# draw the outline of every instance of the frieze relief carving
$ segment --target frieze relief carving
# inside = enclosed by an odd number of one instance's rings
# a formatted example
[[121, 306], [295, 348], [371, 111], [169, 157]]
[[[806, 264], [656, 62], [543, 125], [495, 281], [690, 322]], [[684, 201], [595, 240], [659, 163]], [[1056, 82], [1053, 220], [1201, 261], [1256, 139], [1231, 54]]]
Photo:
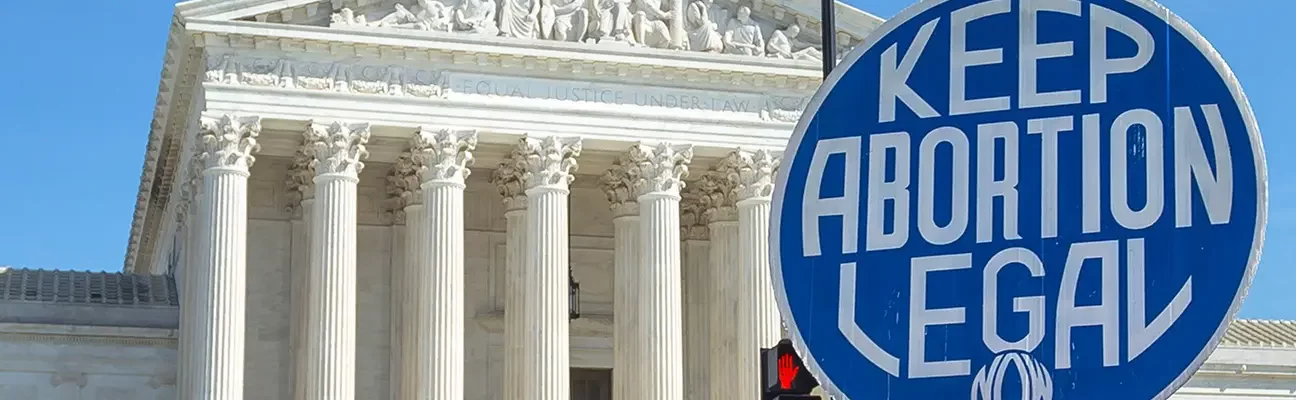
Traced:
[[[335, 28], [375, 28], [449, 32], [531, 39], [593, 43], [618, 43], [631, 46], [801, 60], [822, 60], [822, 50], [815, 32], [805, 32], [799, 20], [788, 23], [755, 20], [747, 1], [726, 1], [722, 5], [712, 0], [499, 0], [498, 4], [493, 0], [412, 0], [408, 6], [398, 3], [388, 8], [366, 13], [344, 7], [332, 15], [329, 26]], [[856, 43], [848, 43], [843, 50], [848, 50]], [[804, 32], [808, 38], [799, 38]]]
[[446, 99], [464, 95], [520, 98], [720, 112], [747, 113], [757, 115], [763, 121], [796, 123], [811, 97], [804, 95], [767, 95], [752, 93], [649, 87], [609, 83], [442, 72], [405, 66], [368, 64], [360, 62], [336, 62], [281, 59], [225, 54], [208, 54], [205, 82], [213, 83], [364, 94]]
[[240, 57], [228, 54], [213, 54], [208, 56], [205, 82], [270, 87], [291, 88], [355, 93], [432, 98], [443, 98], [442, 84], [444, 80], [440, 72], [392, 65], [378, 65], [355, 62], [322, 62], [252, 57]]

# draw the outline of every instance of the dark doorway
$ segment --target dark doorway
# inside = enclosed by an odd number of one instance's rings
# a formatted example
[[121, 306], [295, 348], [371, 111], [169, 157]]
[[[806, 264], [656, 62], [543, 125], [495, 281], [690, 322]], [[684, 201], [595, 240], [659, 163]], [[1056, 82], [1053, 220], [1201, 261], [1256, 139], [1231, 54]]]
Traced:
[[571, 400], [612, 400], [611, 387], [612, 371], [609, 369], [593, 369], [573, 368], [571, 371]]

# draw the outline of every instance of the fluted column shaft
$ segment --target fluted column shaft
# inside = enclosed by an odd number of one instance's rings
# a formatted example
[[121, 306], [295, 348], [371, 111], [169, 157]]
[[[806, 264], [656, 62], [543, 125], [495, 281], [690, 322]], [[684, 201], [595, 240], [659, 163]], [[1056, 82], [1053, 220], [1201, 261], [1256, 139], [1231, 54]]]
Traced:
[[740, 264], [745, 276], [741, 281], [750, 285], [746, 294], [751, 300], [750, 308], [755, 344], [761, 348], [772, 348], [782, 337], [781, 319], [774, 297], [769, 268], [768, 239], [769, 235], [771, 198], [767, 197], [755, 197], [738, 202], [739, 217], [740, 259]]
[[312, 166], [315, 159], [310, 153], [309, 147], [303, 146], [294, 155], [286, 182], [291, 204], [289, 211], [298, 211], [299, 219], [292, 221], [293, 242], [292, 247], [292, 259], [289, 276], [290, 283], [289, 304], [289, 351], [290, 359], [288, 367], [291, 400], [306, 400], [307, 354], [308, 294], [311, 267], [312, 241], [312, 228], [315, 190], [313, 182], [316, 174]]
[[521, 157], [513, 157], [499, 164], [492, 173], [491, 180], [496, 186], [502, 198], [505, 209], [506, 229], [506, 238], [504, 312], [504, 354], [502, 399], [524, 399], [523, 379], [523, 361], [526, 338], [525, 296], [523, 292], [523, 286], [527, 255], [527, 199], [525, 194], [524, 165], [520, 165]]
[[709, 306], [710, 300], [711, 281], [707, 243], [697, 237], [690, 237], [685, 234], [683, 257], [682, 279], [684, 295], [683, 301], [684, 333], [684, 370], [685, 400], [706, 400], [710, 398], [708, 383], [710, 379], [709, 363], [710, 347], [709, 331], [711, 327], [709, 322], [710, 314]]
[[613, 347], [612, 400], [639, 399], [637, 351], [638, 287], [640, 232], [639, 208], [633, 190], [634, 183], [626, 160], [619, 160], [618, 165], [604, 173], [599, 183], [606, 196], [613, 214], [614, 234], [614, 289], [613, 309], [614, 315]]
[[427, 235], [420, 251], [425, 264], [415, 272], [417, 285], [415, 307], [420, 309], [413, 322], [420, 332], [420, 339], [412, 350], [420, 364], [420, 379], [416, 380], [416, 399], [445, 400], [462, 400], [464, 393], [464, 353], [463, 348], [464, 336], [464, 258], [463, 183], [444, 180], [432, 180], [424, 183], [423, 188], [426, 207], [424, 228]]
[[187, 211], [186, 240], [184, 250], [185, 260], [183, 266], [177, 270], [177, 277], [180, 281], [180, 336], [178, 341], [179, 371], [177, 379], [177, 394], [183, 400], [188, 400], [192, 394], [192, 384], [201, 368], [195, 362], [195, 353], [200, 350], [196, 345], [199, 332], [196, 322], [202, 312], [198, 305], [199, 299], [195, 291], [199, 290], [199, 271], [205, 251], [203, 247], [204, 243], [201, 239], [202, 232], [206, 229], [200, 213], [203, 201], [196, 191], [201, 182], [201, 169], [196, 169], [191, 183], [185, 183], [191, 186], [190, 192], [192, 201]]
[[513, 158], [524, 171], [527, 203], [526, 217], [527, 233], [525, 241], [526, 259], [522, 285], [526, 338], [522, 364], [523, 400], [570, 400], [570, 371], [568, 274], [569, 268], [569, 188], [581, 148], [580, 139], [549, 137], [541, 140], [526, 138], [519, 142]]
[[535, 400], [558, 400], [570, 398], [569, 367], [569, 329], [568, 266], [569, 262], [568, 209], [569, 192], [566, 188], [541, 187], [528, 190], [528, 224], [527, 251], [528, 257], [524, 274], [525, 313], [527, 317], [528, 336], [526, 345], [524, 387]]
[[[523, 389], [522, 363], [526, 340], [524, 333], [526, 320], [524, 311], [526, 302], [523, 290], [526, 258], [527, 218], [525, 208], [506, 211], [506, 284], [504, 316], [505, 320], [504, 391], [504, 398], [519, 399], [524, 398]], [[525, 205], [525, 198], [520, 201]]]
[[615, 255], [614, 268], [614, 341], [613, 400], [625, 400], [638, 399], [639, 389], [639, 365], [637, 361], [638, 307], [638, 275], [640, 236], [640, 217], [636, 215], [621, 215], [613, 220], [615, 241], [614, 248]]
[[199, 214], [202, 222], [199, 237], [201, 252], [192, 287], [197, 311], [192, 325], [196, 331], [191, 362], [198, 369], [190, 382], [190, 399], [209, 400], [243, 399], [245, 356], [247, 199], [247, 182], [260, 128], [258, 118], [242, 119], [229, 114], [218, 119], [203, 117], [201, 139], [203, 146], [202, 197]]
[[[759, 349], [766, 346], [761, 339], [764, 335], [760, 330], [762, 316], [757, 313], [759, 301], [759, 287], [770, 284], [768, 278], [758, 282], [760, 276], [769, 274], [758, 270], [755, 263], [759, 256], [752, 253], [759, 250], [751, 247], [751, 241], [758, 235], [752, 227], [752, 218], [756, 218], [748, 206], [747, 210], [740, 208], [737, 226], [737, 259], [735, 264], [735, 284], [732, 289], [735, 300], [734, 323], [738, 333], [735, 338], [734, 361], [736, 375], [734, 379], [735, 398], [745, 396], [759, 396], [760, 368]], [[762, 249], [767, 246], [758, 246]]]
[[414, 162], [420, 171], [422, 200], [424, 208], [420, 230], [424, 233], [418, 249], [418, 265], [405, 273], [412, 286], [405, 287], [408, 303], [404, 305], [408, 319], [403, 324], [412, 327], [410, 346], [404, 348], [406, 358], [414, 358], [413, 371], [405, 371], [413, 386], [411, 399], [426, 400], [464, 400], [464, 197], [465, 179], [470, 175], [466, 167], [472, 162], [471, 151], [476, 146], [476, 133], [445, 130], [435, 131], [421, 128], [414, 138], [411, 150]]
[[635, 176], [639, 178], [635, 183], [641, 222], [640, 284], [638, 293], [639, 309], [639, 349], [638, 353], [641, 400], [683, 400], [683, 332], [680, 236], [680, 191], [692, 153], [691, 146], [676, 147], [664, 143], [654, 147], [640, 145], [631, 148], [630, 157]]
[[640, 197], [642, 244], [639, 300], [641, 323], [640, 354], [642, 384], [641, 389], [646, 399], [683, 399], [683, 376], [682, 307], [680, 265], [679, 214], [679, 197], [675, 195], [654, 193]]
[[739, 329], [737, 325], [739, 312], [735, 292], [741, 278], [739, 274], [739, 256], [737, 243], [738, 233], [738, 222], [730, 220], [713, 220], [708, 224], [709, 236], [709, 257], [712, 268], [711, 287], [710, 322], [713, 329], [710, 330], [710, 345], [711, 399], [740, 399], [740, 379], [741, 371], [738, 367], [740, 352], [737, 341]]
[[315, 179], [317, 208], [312, 225], [312, 249], [309, 297], [308, 356], [309, 373], [307, 383], [307, 399], [348, 400], [354, 399], [356, 298], [356, 200], [358, 179], [355, 175], [339, 174], [323, 174]]
[[775, 155], [763, 150], [752, 152], [740, 150], [731, 154], [722, 164], [734, 189], [738, 210], [739, 263], [737, 296], [738, 335], [736, 355], [740, 358], [737, 363], [742, 374], [737, 382], [739, 391], [735, 396], [759, 396], [760, 368], [759, 349], [771, 347], [779, 341], [781, 334], [779, 313], [774, 302], [769, 270], [768, 245], [770, 201], [773, 189], [773, 175], [781, 160]]
[[356, 258], [357, 184], [364, 165], [359, 160], [367, 155], [364, 147], [369, 135], [367, 125], [353, 126], [335, 123], [330, 126], [311, 124], [306, 133], [309, 149], [316, 160], [315, 203], [311, 226], [311, 267], [308, 284], [307, 364], [308, 368], [306, 397], [311, 400], [353, 400], [355, 396], [356, 306]]
[[198, 356], [204, 367], [205, 376], [199, 382], [199, 399], [239, 399], [243, 398], [246, 297], [247, 171], [230, 168], [209, 168], [204, 173], [204, 192], [208, 194], [203, 209], [204, 219], [209, 222], [204, 230], [203, 241], [209, 244], [200, 273], [207, 286], [198, 289], [199, 301], [206, 314], [200, 323], [206, 332], [200, 339], [204, 354]]
[[400, 364], [399, 375], [392, 375], [397, 381], [398, 390], [396, 399], [416, 399], [416, 384], [421, 375], [419, 367], [420, 357], [415, 356], [420, 335], [428, 333], [420, 331], [418, 321], [426, 316], [426, 309], [418, 307], [418, 294], [424, 277], [418, 272], [420, 267], [425, 264], [423, 260], [424, 253], [421, 249], [426, 246], [426, 207], [422, 203], [406, 205], [404, 209], [406, 219], [404, 244], [405, 264], [402, 273], [400, 296], [401, 330], [399, 339], [401, 354], [398, 355]]
[[308, 367], [308, 360], [306, 347], [309, 321], [308, 315], [309, 309], [308, 291], [310, 278], [312, 245], [312, 229], [314, 202], [313, 198], [302, 199], [300, 204], [301, 214], [301, 221], [294, 221], [294, 229], [303, 231], [302, 237], [305, 250], [301, 252], [301, 260], [291, 274], [290, 293], [291, 312], [290, 335], [290, 347], [293, 359], [291, 368], [292, 372], [293, 398], [297, 400], [306, 400], [306, 386]]

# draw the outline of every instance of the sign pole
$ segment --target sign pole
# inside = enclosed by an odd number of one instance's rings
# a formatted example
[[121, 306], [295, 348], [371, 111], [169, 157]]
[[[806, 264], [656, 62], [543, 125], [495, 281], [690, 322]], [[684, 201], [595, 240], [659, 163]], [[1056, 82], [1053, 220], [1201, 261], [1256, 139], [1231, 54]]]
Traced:
[[836, 34], [835, 23], [835, 0], [821, 0], [821, 25], [823, 49], [822, 48], [823, 68], [823, 75], [825, 79], [831, 72], [834, 66], [836, 60], [836, 56], [835, 52], [836, 48], [835, 41]]

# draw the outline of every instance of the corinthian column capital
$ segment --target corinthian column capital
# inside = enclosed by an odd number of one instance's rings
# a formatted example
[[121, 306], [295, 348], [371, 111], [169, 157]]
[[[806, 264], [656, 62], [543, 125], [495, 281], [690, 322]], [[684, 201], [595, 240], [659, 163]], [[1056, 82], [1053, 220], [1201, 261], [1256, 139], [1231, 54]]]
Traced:
[[477, 133], [473, 131], [451, 130], [446, 129], [434, 130], [420, 128], [413, 141], [411, 151], [416, 164], [420, 164], [423, 183], [431, 183], [435, 182], [457, 184], [462, 186], [471, 172], [468, 168], [473, 164], [473, 157], [472, 152], [477, 144]]
[[705, 216], [706, 210], [703, 199], [705, 195], [697, 189], [697, 183], [691, 183], [681, 192], [680, 215], [680, 224], [681, 238], [685, 240], [708, 240], [709, 232]]
[[315, 175], [314, 166], [314, 157], [308, 154], [308, 148], [302, 147], [297, 150], [294, 155], [285, 182], [288, 192], [289, 203], [287, 209], [291, 212], [300, 207], [303, 201], [312, 200], [315, 194], [313, 179]]
[[246, 172], [253, 164], [255, 160], [253, 153], [259, 150], [259, 145], [257, 141], [261, 127], [259, 117], [241, 117], [231, 114], [224, 114], [218, 117], [202, 117], [199, 137], [202, 151], [201, 156], [205, 168], [231, 168]]
[[491, 182], [496, 185], [501, 196], [502, 196], [506, 211], [511, 211], [522, 210], [526, 208], [525, 185], [524, 177], [525, 171], [515, 157], [500, 163], [498, 167], [493, 171], [491, 178]]
[[519, 163], [519, 167], [523, 170], [526, 189], [545, 188], [557, 189], [566, 191], [574, 178], [574, 173], [578, 167], [577, 159], [582, 151], [582, 140], [577, 137], [564, 137], [550, 136], [542, 139], [530, 138], [521, 139], [514, 151], [514, 159]]
[[370, 127], [368, 123], [348, 124], [336, 121], [329, 125], [318, 124], [312, 121], [304, 134], [309, 154], [315, 158], [312, 164], [317, 176], [330, 175], [342, 175], [355, 179], [363, 170], [364, 164], [361, 160], [368, 157], [366, 145], [370, 136]]
[[721, 222], [737, 221], [737, 214], [734, 185], [728, 178], [726, 174], [718, 171], [709, 171], [693, 184], [698, 187], [695, 195], [699, 197], [699, 202], [703, 212], [702, 216], [706, 224]]
[[605, 172], [600, 178], [599, 184], [611, 206], [615, 218], [626, 216], [637, 216], [639, 212], [637, 200], [633, 192], [633, 180], [630, 174], [630, 169], [625, 160], [618, 160], [613, 168]]
[[633, 188], [636, 196], [643, 196], [647, 194], [654, 193], [678, 196], [684, 185], [683, 179], [687, 177], [689, 172], [688, 167], [693, 155], [692, 145], [674, 145], [664, 142], [653, 146], [640, 144], [630, 147], [628, 159], [630, 163], [630, 173], [634, 180]]
[[406, 224], [406, 207], [419, 206], [423, 204], [423, 193], [420, 187], [421, 183], [421, 167], [408, 150], [398, 157], [386, 177], [386, 189], [390, 208], [389, 215], [395, 224]]
[[772, 196], [774, 175], [781, 162], [781, 157], [767, 150], [748, 151], [744, 150], [739, 150], [731, 153], [721, 164], [720, 170], [734, 186], [734, 191], [737, 201], [762, 198], [767, 199]]

